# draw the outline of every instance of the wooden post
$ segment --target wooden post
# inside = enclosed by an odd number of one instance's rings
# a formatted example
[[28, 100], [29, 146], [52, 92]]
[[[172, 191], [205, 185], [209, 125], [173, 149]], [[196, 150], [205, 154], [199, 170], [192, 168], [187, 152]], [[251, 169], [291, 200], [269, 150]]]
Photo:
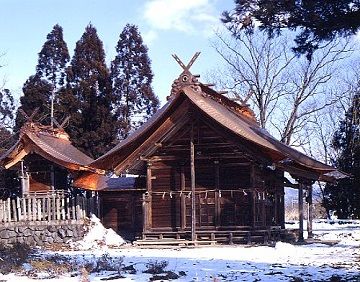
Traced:
[[148, 195], [144, 194], [143, 199], [143, 211], [144, 223], [143, 231], [145, 232], [149, 231], [152, 226], [152, 177], [151, 164], [149, 161], [147, 164], [147, 189]]
[[4, 203], [3, 200], [0, 199], [0, 222], [3, 222], [4, 218], [4, 214], [3, 207]]
[[10, 222], [11, 222], [11, 201], [9, 197], [6, 201], [7, 203], [7, 212], [6, 210], [7, 214], [7, 221]]
[[27, 220], [30, 221], [32, 220], [32, 206], [31, 199], [32, 199], [31, 197], [27, 197], [27, 211], [28, 213]]
[[281, 223], [281, 228], [284, 229], [285, 229], [285, 194], [283, 190], [280, 195], [280, 203], [281, 219], [280, 217]]
[[40, 221], [42, 220], [42, 210], [41, 210], [43, 198], [38, 198], [37, 201], [37, 220]]
[[32, 197], [32, 221], [36, 221], [37, 219], [37, 199], [36, 197]]
[[256, 197], [257, 197], [255, 189], [255, 171], [254, 164], [252, 164], [250, 168], [250, 181], [252, 190], [251, 195], [251, 224], [252, 228], [255, 228], [256, 216]]
[[[181, 193], [181, 230], [184, 230], [186, 227], [186, 197], [184, 193]], [[185, 188], [185, 177], [184, 166], [182, 165], [180, 169], [180, 174], [181, 180], [180, 178], [181, 184], [180, 182], [181, 187], [180, 187], [182, 192], [184, 192]]]
[[20, 198], [18, 196], [16, 199], [17, 212], [18, 216], [18, 220], [21, 221], [22, 221], [22, 217], [21, 208]]
[[80, 205], [80, 197], [78, 194], [76, 197], [75, 195], [76, 211], [76, 218], [74, 219], [78, 220], [82, 219], [82, 213]]
[[192, 241], [196, 241], [196, 216], [195, 187], [195, 159], [194, 138], [194, 127], [192, 123], [192, 126], [190, 134], [190, 161], [191, 181], [191, 201], [192, 215], [191, 236]]
[[[277, 191], [275, 191], [274, 196], [274, 219], [275, 225], [278, 225], [279, 224], [278, 213], [278, 199], [279, 197]], [[277, 189], [276, 187], [275, 189]]]
[[76, 196], [73, 196], [71, 200], [72, 203], [71, 208], [71, 212], [72, 216], [71, 218], [72, 220], [76, 220]]
[[303, 232], [304, 231], [303, 224], [304, 217], [303, 204], [303, 183], [301, 182], [299, 182], [298, 197], [298, 202], [299, 220], [299, 236], [298, 241], [304, 241]]
[[[142, 196], [142, 202], [143, 218], [143, 232], [144, 234], [147, 230], [147, 202], [146, 195], [145, 192]], [[144, 239], [145, 239], [144, 235], [143, 238]]]
[[62, 195], [61, 198], [61, 212], [62, 220], [65, 220], [66, 219], [65, 214], [65, 196]]
[[220, 203], [219, 195], [220, 183], [220, 172], [219, 161], [214, 161], [215, 167], [215, 226], [216, 228], [221, 224], [220, 219], [220, 212], [221, 214], [220, 208], [221, 210]]
[[308, 187], [307, 201], [308, 205], [308, 213], [307, 224], [308, 238], [312, 239], [313, 237], [313, 231], [312, 227], [313, 217], [313, 209], [312, 190], [312, 186], [311, 183]]
[[16, 223], [18, 220], [16, 205], [16, 202], [14, 198], [12, 201], [12, 208], [13, 218]]
[[50, 179], [51, 187], [51, 191], [55, 191], [55, 174], [54, 167], [52, 164], [50, 167]]

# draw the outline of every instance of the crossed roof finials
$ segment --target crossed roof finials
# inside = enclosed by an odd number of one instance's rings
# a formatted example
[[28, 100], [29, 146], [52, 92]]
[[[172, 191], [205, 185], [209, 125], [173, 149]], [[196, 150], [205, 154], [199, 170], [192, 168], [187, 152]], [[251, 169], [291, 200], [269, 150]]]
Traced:
[[199, 56], [201, 52], [196, 52], [193, 56], [189, 63], [186, 65], [182, 62], [176, 54], [171, 55], [173, 56], [173, 57], [183, 70], [183, 71], [177, 79], [173, 82], [172, 86], [171, 95], [175, 94], [181, 89], [185, 86], [192, 86], [195, 91], [200, 91], [200, 84], [198, 80], [199, 76], [200, 75], [193, 75], [190, 71], [191, 67]]

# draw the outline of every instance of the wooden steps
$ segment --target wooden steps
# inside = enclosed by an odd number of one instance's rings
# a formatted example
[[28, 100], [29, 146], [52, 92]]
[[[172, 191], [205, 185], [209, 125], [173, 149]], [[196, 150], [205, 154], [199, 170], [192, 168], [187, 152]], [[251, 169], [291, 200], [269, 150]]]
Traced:
[[247, 244], [258, 243], [260, 244], [272, 242], [280, 240], [283, 236], [284, 230], [280, 228], [270, 228], [272, 229], [238, 230], [198, 230], [196, 233], [196, 239], [192, 241], [190, 232], [182, 231], [160, 231], [162, 230], [146, 232], [142, 234], [142, 238], [134, 242], [135, 245], [142, 246], [159, 246], [163, 245], [174, 246], [190, 246], [188, 245], [196, 246], [205, 245], [228, 244], [230, 245], [235, 244]]
[[180, 246], [184, 247], [189, 246], [207, 246], [211, 245], [212, 246], [216, 245], [216, 241], [206, 240], [200, 240], [194, 241], [182, 239], [161, 239], [157, 240], [153, 239], [152, 240], [148, 239], [146, 240], [137, 240], [132, 243], [136, 246], [144, 247], [148, 247], [155, 246], [153, 247], [160, 246]]

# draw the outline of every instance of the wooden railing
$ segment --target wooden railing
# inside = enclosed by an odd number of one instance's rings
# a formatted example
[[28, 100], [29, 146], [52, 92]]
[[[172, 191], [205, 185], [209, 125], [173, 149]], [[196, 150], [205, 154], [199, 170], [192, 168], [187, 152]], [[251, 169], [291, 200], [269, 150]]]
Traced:
[[0, 200], [0, 223], [13, 222], [36, 221], [43, 222], [67, 220], [81, 220], [93, 214], [98, 215], [99, 205], [98, 198], [94, 196], [88, 198], [81, 195], [73, 196], [67, 194], [63, 192], [54, 192], [50, 193], [40, 193], [24, 195], [25, 196], [12, 199]]

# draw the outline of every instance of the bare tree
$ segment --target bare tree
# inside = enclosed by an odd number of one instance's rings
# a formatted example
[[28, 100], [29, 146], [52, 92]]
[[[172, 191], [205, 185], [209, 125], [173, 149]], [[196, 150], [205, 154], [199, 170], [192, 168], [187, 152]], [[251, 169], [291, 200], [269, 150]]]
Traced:
[[313, 115], [338, 101], [339, 89], [335, 88], [331, 89], [330, 85], [338, 78], [339, 64], [353, 52], [349, 42], [340, 41], [330, 42], [315, 52], [312, 61], [302, 57], [296, 57], [292, 52], [288, 42], [293, 42], [290, 38], [284, 36], [269, 39], [265, 34], [255, 32], [251, 34], [242, 34], [234, 38], [217, 32], [217, 39], [213, 44], [214, 48], [225, 61], [225, 76], [217, 77], [221, 85], [229, 90], [233, 97], [244, 103], [250, 102], [258, 116], [260, 126], [267, 129], [278, 136], [281, 141], [288, 145], [304, 145], [305, 140], [300, 133], [309, 126], [309, 121]]
[[274, 111], [281, 97], [286, 94], [286, 89], [288, 82], [287, 72], [296, 56], [287, 51], [288, 47], [286, 42], [286, 38], [280, 38], [270, 39], [260, 33], [257, 37], [253, 34], [246, 34], [238, 37], [234, 40], [220, 33], [216, 33], [218, 40], [213, 43], [214, 48], [226, 63], [225, 71], [226, 75], [223, 77], [219, 77], [217, 83], [226, 87], [234, 97], [244, 103], [251, 101], [258, 116], [259, 122], [261, 127], [266, 128], [270, 117]]
[[[12, 141], [11, 130], [13, 125], [15, 106], [15, 101], [9, 89], [5, 89], [5, 80], [4, 78], [0, 85], [0, 150], [7, 147]], [[0, 58], [2, 58], [6, 55], [4, 53], [0, 54]], [[5, 66], [0, 62], [0, 69]]]

